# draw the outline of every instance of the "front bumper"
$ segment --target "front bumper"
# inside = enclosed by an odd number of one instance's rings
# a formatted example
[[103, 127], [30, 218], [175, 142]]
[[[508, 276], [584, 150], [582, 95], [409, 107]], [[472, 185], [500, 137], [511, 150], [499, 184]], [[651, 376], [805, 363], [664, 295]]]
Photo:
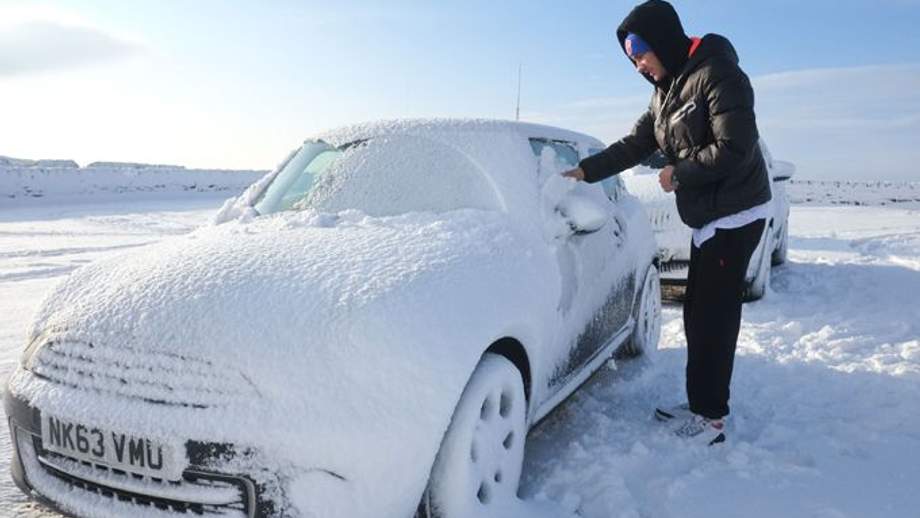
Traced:
[[179, 482], [172, 482], [131, 474], [102, 465], [77, 460], [45, 450], [42, 445], [40, 411], [7, 391], [4, 400], [13, 447], [11, 471], [14, 482], [23, 491], [64, 514], [72, 516], [113, 517], [141, 515], [156, 518], [197, 515], [232, 518], [270, 518], [284, 515], [281, 485], [275, 474], [259, 466], [258, 453], [250, 451], [242, 451], [229, 444], [188, 441], [186, 447], [189, 463]]

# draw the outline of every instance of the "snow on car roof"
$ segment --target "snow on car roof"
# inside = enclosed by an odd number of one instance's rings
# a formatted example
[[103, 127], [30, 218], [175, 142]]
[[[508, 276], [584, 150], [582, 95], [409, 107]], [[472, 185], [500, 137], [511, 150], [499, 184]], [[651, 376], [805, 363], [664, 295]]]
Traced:
[[405, 133], [435, 135], [471, 133], [501, 133], [525, 137], [538, 137], [602, 145], [597, 139], [585, 134], [550, 126], [532, 123], [490, 119], [470, 119], [434, 118], [432, 119], [417, 119], [387, 120], [355, 124], [334, 129], [321, 133], [319, 137], [338, 145], [360, 139], [384, 134]]

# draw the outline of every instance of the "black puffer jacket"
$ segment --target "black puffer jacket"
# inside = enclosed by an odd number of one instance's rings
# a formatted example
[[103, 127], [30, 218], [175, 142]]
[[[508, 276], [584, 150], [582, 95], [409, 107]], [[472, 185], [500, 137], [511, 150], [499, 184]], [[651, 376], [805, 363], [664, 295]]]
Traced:
[[728, 39], [714, 34], [706, 35], [690, 56], [692, 40], [686, 36], [675, 11], [666, 1], [651, 0], [636, 7], [618, 28], [617, 34], [622, 47], [628, 33], [635, 33], [646, 41], [669, 72], [669, 77], [656, 84], [651, 77], [645, 77], [656, 86], [648, 111], [640, 117], [631, 133], [602, 152], [580, 162], [588, 182], [596, 182], [636, 165], [659, 148], [675, 168], [677, 206], [682, 220], [691, 227], [699, 228], [716, 219], [765, 203], [771, 199], [770, 183], [765, 162], [758, 143], [759, 138], [753, 109], [754, 96], [748, 77], [739, 67], [737, 54]]

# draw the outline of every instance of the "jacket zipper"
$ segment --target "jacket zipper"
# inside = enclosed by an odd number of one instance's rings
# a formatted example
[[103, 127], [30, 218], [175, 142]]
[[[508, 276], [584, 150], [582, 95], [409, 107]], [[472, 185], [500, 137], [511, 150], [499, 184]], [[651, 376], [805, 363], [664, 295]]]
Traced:
[[670, 134], [670, 116], [667, 111], [669, 105], [673, 94], [677, 89], [678, 78], [675, 78], [672, 82], [661, 106], [659, 117], [663, 117], [662, 125], [664, 129], [665, 151], [669, 164], [673, 164], [675, 161], [675, 156], [673, 152]]

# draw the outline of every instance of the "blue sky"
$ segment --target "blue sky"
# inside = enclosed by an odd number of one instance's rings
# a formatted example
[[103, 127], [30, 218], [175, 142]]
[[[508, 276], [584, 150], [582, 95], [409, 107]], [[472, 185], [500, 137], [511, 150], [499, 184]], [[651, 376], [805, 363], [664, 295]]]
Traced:
[[[83, 163], [96, 160], [125, 160], [229, 168], [270, 168], [307, 135], [327, 127], [380, 118], [447, 116], [513, 118], [519, 65], [523, 66], [522, 118], [588, 132], [608, 142], [623, 135], [647, 103], [651, 87], [632, 70], [612, 34], [636, 1], [504, 2], [339, 1], [335, 2], [176, 0], [0, 1], [0, 114], [0, 154], [28, 158], [71, 158]], [[755, 86], [759, 126], [776, 156], [797, 163], [802, 178], [920, 179], [920, 109], [920, 0], [832, 1], [674, 1], [689, 34], [718, 32], [732, 39]]]

